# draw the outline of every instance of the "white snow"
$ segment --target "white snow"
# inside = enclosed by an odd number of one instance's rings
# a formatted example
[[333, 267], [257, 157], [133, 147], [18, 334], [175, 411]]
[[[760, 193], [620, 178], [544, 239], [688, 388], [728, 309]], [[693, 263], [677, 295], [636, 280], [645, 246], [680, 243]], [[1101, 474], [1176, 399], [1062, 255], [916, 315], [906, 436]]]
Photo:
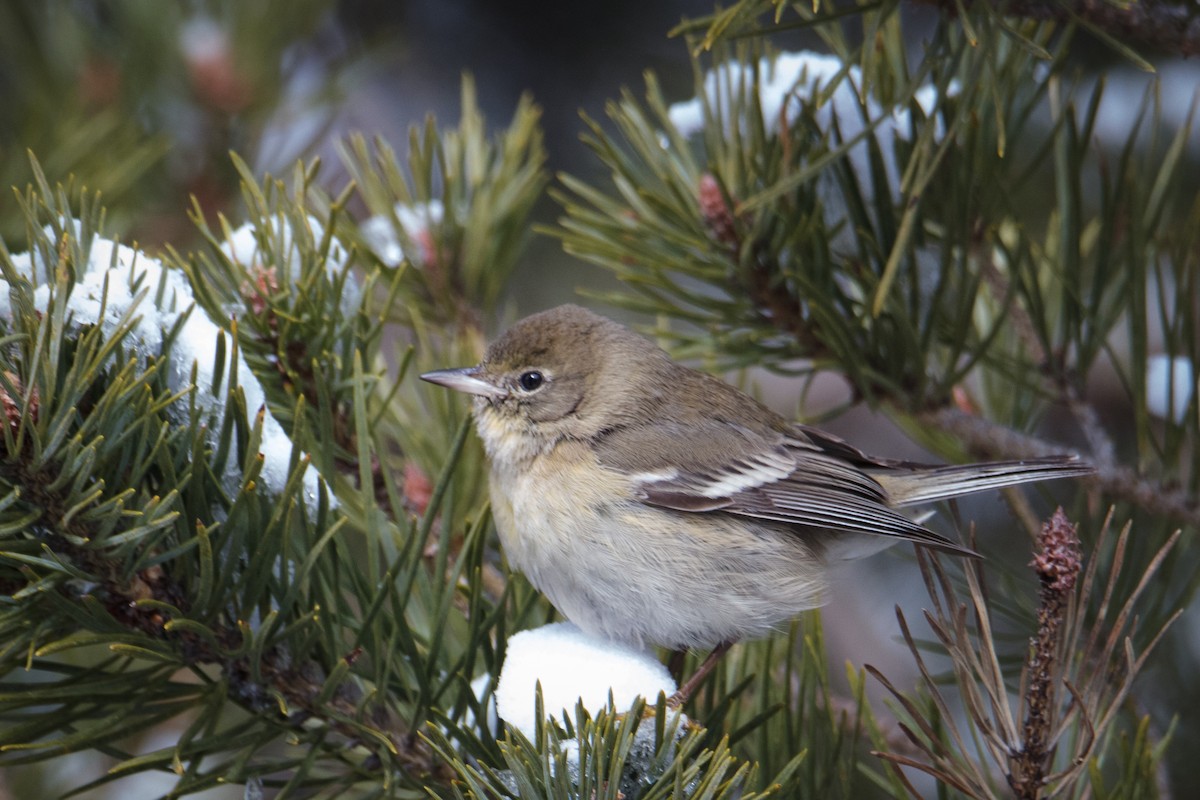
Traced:
[[540, 681], [545, 712], [549, 718], [560, 718], [564, 712], [573, 718], [576, 705], [580, 701], [593, 714], [606, 706], [611, 692], [615, 711], [627, 710], [639, 695], [653, 704], [661, 691], [669, 697], [678, 688], [667, 670], [650, 652], [586, 635], [574, 624], [562, 622], [515, 634], [508, 640], [506, 654], [495, 695], [499, 717], [533, 740], [536, 732], [535, 698], [537, 685]]
[[1197, 387], [1197, 376], [1191, 360], [1183, 356], [1170, 357], [1166, 355], [1160, 354], [1148, 358], [1146, 378], [1147, 408], [1151, 414], [1162, 419], [1168, 419], [1176, 423], [1182, 423]]
[[[185, 312], [191, 309], [169, 353], [168, 382], [173, 391], [189, 388], [196, 367], [196, 403], [210, 415], [209, 440], [215, 447], [232, 374], [243, 391], [251, 424], [260, 408], [264, 413], [261, 450], [264, 461], [260, 481], [267, 491], [278, 494], [286, 487], [293, 444], [266, 406], [263, 387], [238, 352], [236, 365], [229, 362], [235, 346], [228, 333], [215, 323], [195, 301], [190, 284], [181, 272], [167, 269], [158, 259], [97, 235], [90, 241], [85, 275], [73, 286], [66, 302], [70, 317], [68, 324], [76, 328], [99, 324], [107, 337], [113, 335], [125, 315], [133, 314], [137, 319], [125, 341], [142, 358], [161, 354], [163, 338]], [[34, 305], [44, 313], [50, 302], [49, 268], [35, 252], [14, 255], [11, 260], [18, 272], [35, 284]], [[235, 491], [241, 482], [242, 466], [232, 454], [227, 462], [223, 479], [227, 491]], [[310, 465], [304, 475], [304, 501], [314, 508], [318, 497], [318, 474]], [[0, 287], [0, 317], [9, 320], [13, 316], [9, 289]], [[218, 339], [223, 341], [225, 357], [220, 385], [214, 385]], [[52, 239], [55, 232], [47, 226], [46, 235]], [[80, 224], [73, 220], [74, 232], [78, 235]], [[186, 413], [183, 400], [177, 413]]]
[[[246, 223], [229, 233], [221, 248], [225, 256], [248, 270], [276, 267], [281, 269], [281, 279], [286, 277], [293, 284], [301, 279], [302, 266], [301, 251], [290, 222], [285, 218], [276, 216], [271, 219], [269, 228], [260, 233], [252, 223]], [[332, 237], [324, 263], [329, 280], [334, 283], [346, 268], [350, 253], [338, 238]], [[356, 312], [361, 299], [358, 282], [348, 277], [344, 282], [339, 307], [343, 316]], [[318, 219], [309, 215], [304, 218], [314, 247], [320, 247], [325, 234], [324, 227]], [[271, 255], [272, 251], [283, 254], [284, 263], [276, 263]], [[264, 232], [267, 238], [267, 247], [260, 246], [259, 238]]]
[[[360, 231], [367, 246], [386, 266], [393, 267], [405, 259], [406, 254], [394, 223], [389, 215], [381, 214], [369, 217], [360, 224]], [[421, 234], [441, 223], [444, 217], [444, 206], [439, 200], [409, 205], [398, 203], [393, 207], [394, 217], [408, 240], [417, 240]], [[421, 265], [425, 259], [424, 254], [416, 253], [409, 258], [414, 264]]]
[[[888, 193], [895, 204], [900, 201], [901, 168], [895, 157], [896, 139], [911, 140], [917, 135], [908, 105], [885, 109], [872, 95], [864, 94], [862, 75], [859, 66], [848, 66], [835, 56], [806, 51], [761, 58], [758, 65], [758, 97], [765, 130], [778, 135], [782, 123], [792, 125], [806, 107], [811, 109], [817, 125], [824, 131], [838, 131], [842, 143], [857, 138], [870, 126], [882, 158]], [[703, 131], [705, 101], [728, 131], [746, 122], [732, 119], [726, 100], [731, 96], [747, 95], [753, 90], [755, 70], [750, 66], [733, 60], [706, 72], [703, 83], [703, 96], [669, 106], [669, 121], [687, 138]], [[835, 231], [831, 245], [836, 253], [851, 253], [857, 249], [856, 235], [847, 222], [847, 207], [837, 183], [828, 171], [818, 178], [818, 192], [823, 202], [827, 229]], [[848, 148], [846, 155], [868, 207], [876, 188], [871, 169], [871, 149], [865, 137]], [[914, 91], [914, 100], [928, 117], [936, 110], [940, 97], [938, 87], [928, 84]], [[935, 141], [946, 134], [940, 119], [933, 119]], [[945, 93], [951, 97], [958, 95], [960, 85], [952, 80]], [[838, 147], [838, 141], [830, 140], [830, 147]]]
[[[861, 69], [854, 65], [847, 67], [838, 57], [809, 51], [780, 54], [774, 58], [765, 57], [759, 61], [759, 101], [765, 129], [777, 134], [782, 120], [791, 125], [806, 106], [812, 107], [821, 130], [832, 131], [836, 122], [842, 141], [848, 141], [861, 134], [871, 122], [878, 120], [874, 133], [884, 157], [890, 185], [895, 189], [899, 183], [899, 171], [891, 155], [895, 137], [910, 140], [914, 134], [910, 110], [905, 106], [896, 106], [886, 113], [874, 96], [863, 94]], [[747, 95], [753, 88], [754, 70], [748, 65], [733, 60], [707, 72], [704, 79], [704, 94], [710, 107], [721, 109], [725, 117], [725, 98], [740, 93], [730, 90], [737, 85]], [[704, 99], [697, 97], [674, 105], [667, 110], [671, 123], [685, 136], [694, 136], [704, 127]], [[869, 186], [870, 172], [869, 149], [864, 141], [850, 148], [848, 155], [861, 184]], [[938, 87], [927, 84], [916, 90], [913, 96], [927, 116], [933, 113], [939, 100]], [[952, 97], [958, 93], [958, 83], [951, 82], [947, 94]], [[939, 126], [936, 139], [944, 134]]]

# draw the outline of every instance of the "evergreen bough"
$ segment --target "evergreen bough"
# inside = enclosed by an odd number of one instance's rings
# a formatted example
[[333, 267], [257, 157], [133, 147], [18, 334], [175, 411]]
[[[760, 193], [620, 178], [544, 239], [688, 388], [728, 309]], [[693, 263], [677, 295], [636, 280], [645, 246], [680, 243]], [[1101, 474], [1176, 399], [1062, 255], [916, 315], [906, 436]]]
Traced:
[[[403, 160], [386, 142], [354, 137], [340, 151], [353, 183], [332, 197], [320, 188], [317, 163], [299, 165], [287, 181], [258, 178], [234, 156], [245, 205], [239, 223], [192, 211], [202, 239], [194, 249], [151, 255], [112, 243], [100, 201], [87, 191], [53, 185], [32, 158], [33, 184], [18, 195], [0, 258], [7, 294], [0, 350], [0, 766], [20, 766], [93, 750], [110, 759], [106, 772], [78, 779], [78, 792], [148, 770], [174, 774], [173, 797], [235, 782], [247, 796], [693, 798], [919, 796], [929, 791], [976, 797], [1156, 797], [1170, 741], [1133, 682], [1151, 654], [1178, 649], [1167, 628], [1197, 586], [1197, 555], [1187, 548], [1197, 526], [1197, 222], [1184, 159], [1190, 126], [1164, 139], [1151, 98], [1127, 142], [1100, 144], [1095, 124], [1104, 84], [1086, 85], [1068, 75], [1068, 52], [1081, 29], [1141, 64], [1106, 4], [950, 3], [917, 62], [910, 62], [897, 2], [787, 5], [747, 0], [677, 30], [695, 50], [700, 127], [683, 131], [654, 77], [609, 105], [607, 122], [586, 120], [586, 140], [611, 178], [606, 184], [563, 175], [555, 190], [564, 218], [549, 230], [570, 253], [614, 271], [625, 288], [604, 298], [657, 318], [649, 329], [678, 352], [718, 366], [844, 376], [853, 398], [885, 413], [944, 458], [1033, 456], [1065, 447], [1045, 437], [1050, 416], [1096, 461], [1097, 476], [1053, 517], [1017, 495], [1006, 496], [1035, 547], [1035, 577], [918, 554], [930, 601], [928, 642], [898, 618], [921, 681], [909, 689], [873, 667], [850, 665], [841, 684], [830, 676], [819, 612], [808, 613], [784, 635], [736, 647], [688, 709], [691, 725], [669, 725], [662, 698], [548, 718], [531, 739], [488, 722], [508, 635], [554, 616], [522, 577], [505, 573], [490, 532], [482, 460], [461, 403], [412, 379], [415, 370], [474, 362], [494, 329], [546, 178], [536, 107], [522, 100], [509, 127], [490, 137], [465, 81], [460, 125], [414, 129]], [[791, 27], [814, 28], [843, 67], [774, 118], [764, 115], [764, 88], [774, 79], [768, 34]], [[1155, 350], [1192, 367], [1184, 413], [1157, 419], [1146, 378]], [[1133, 414], [1126, 430], [1112, 432], [1088, 400], [1088, 380], [1102, 365], [1114, 371]], [[147, 753], [138, 737], [166, 725], [174, 740]], [[854, 99], [855, 115], [821, 113], [838, 97]], [[188, 338], [201, 314], [211, 327], [209, 341]], [[868, 702], [868, 686], [891, 694], [888, 708]], [[362, 202], [372, 219], [351, 220], [349, 203]], [[155, 338], [139, 326], [167, 320]], [[1145, 686], [1150, 703], [1171, 693]]]

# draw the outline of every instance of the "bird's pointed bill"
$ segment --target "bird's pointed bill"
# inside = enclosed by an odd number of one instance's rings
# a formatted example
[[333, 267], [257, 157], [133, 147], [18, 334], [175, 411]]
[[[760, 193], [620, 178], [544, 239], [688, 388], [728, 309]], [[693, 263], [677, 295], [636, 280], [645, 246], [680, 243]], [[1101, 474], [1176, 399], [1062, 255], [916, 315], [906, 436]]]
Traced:
[[421, 379], [453, 390], [468, 394], [487, 397], [502, 397], [508, 394], [505, 390], [480, 377], [480, 369], [476, 367], [439, 370], [425, 373], [421, 375]]

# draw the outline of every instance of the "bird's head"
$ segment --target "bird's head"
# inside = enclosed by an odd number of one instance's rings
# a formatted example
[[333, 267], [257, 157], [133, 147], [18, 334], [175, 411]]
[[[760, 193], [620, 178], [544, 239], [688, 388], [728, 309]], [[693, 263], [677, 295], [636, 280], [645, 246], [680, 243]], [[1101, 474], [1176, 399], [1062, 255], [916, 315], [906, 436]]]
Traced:
[[481, 363], [473, 367], [433, 371], [421, 376], [424, 380], [474, 396], [474, 406], [479, 433], [494, 458], [498, 449], [520, 445], [521, 449], [538, 451], [564, 438], [589, 438], [605, 430], [638, 421], [657, 406], [663, 383], [675, 366], [661, 349], [621, 325], [578, 306], [565, 305], [522, 319], [490, 345]]

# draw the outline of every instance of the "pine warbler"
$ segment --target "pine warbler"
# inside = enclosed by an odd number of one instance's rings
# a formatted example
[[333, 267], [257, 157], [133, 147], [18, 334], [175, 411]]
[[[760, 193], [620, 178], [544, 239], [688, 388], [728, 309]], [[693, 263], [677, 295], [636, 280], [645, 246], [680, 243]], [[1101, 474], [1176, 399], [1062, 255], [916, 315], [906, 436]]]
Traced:
[[871, 457], [828, 433], [787, 420], [719, 379], [676, 363], [663, 350], [623, 326], [577, 306], [567, 305], [527, 317], [494, 342], [479, 366], [426, 373], [421, 378], [474, 396], [474, 418], [489, 459], [492, 510], [506, 556], [571, 621], [588, 633], [639, 646], [649, 643], [674, 648], [724, 648], [737, 639], [763, 636], [803, 611], [823, 603], [830, 564], [868, 555], [899, 541], [965, 553], [970, 552], [898, 511], [905, 507], [1014, 484], [1088, 473], [1092, 468], [1073, 456], [952, 466], [932, 466]]

